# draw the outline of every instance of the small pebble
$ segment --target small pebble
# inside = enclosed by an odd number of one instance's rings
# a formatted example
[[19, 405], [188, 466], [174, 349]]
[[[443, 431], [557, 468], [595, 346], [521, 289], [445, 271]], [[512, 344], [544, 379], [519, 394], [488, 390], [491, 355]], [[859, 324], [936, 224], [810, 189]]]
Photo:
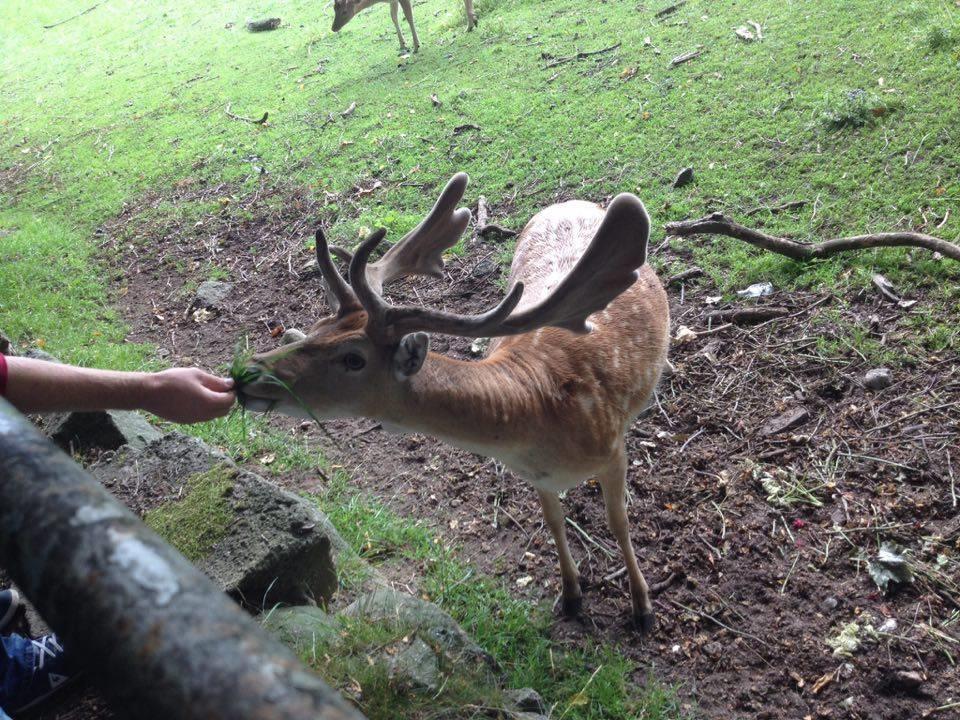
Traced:
[[869, 371], [865, 374], [863, 381], [866, 387], [873, 390], [881, 390], [888, 387], [893, 384], [893, 379], [891, 371], [886, 368], [877, 368]]
[[838, 607], [838, 600], [834, 597], [827, 597], [821, 602], [821, 607], [824, 611], [831, 612]]

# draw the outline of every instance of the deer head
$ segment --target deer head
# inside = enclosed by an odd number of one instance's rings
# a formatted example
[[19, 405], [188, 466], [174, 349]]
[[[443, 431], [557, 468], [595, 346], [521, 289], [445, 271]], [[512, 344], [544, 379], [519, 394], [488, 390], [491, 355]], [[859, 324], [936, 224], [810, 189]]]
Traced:
[[[297, 333], [277, 350], [253, 356], [250, 372], [260, 378], [240, 389], [241, 400], [248, 409], [324, 419], [338, 417], [381, 417], [382, 410], [401, 398], [404, 386], [427, 362], [430, 332], [473, 338], [516, 335], [549, 325], [582, 334], [591, 331], [586, 317], [604, 308], [637, 280], [637, 268], [645, 262], [649, 221], [640, 201], [632, 195], [619, 195], [610, 206], [594, 239], [569, 274], [543, 301], [521, 312], [514, 313], [524, 289], [518, 282], [495, 308], [474, 317], [413, 306], [393, 306], [382, 298], [382, 287], [405, 275], [439, 275], [443, 267], [442, 253], [456, 243], [471, 218], [467, 208], [455, 209], [466, 188], [468, 178], [462, 172], [450, 180], [428, 217], [373, 264], [368, 262], [372, 252], [382, 241], [386, 232], [380, 229], [362, 242], [354, 255], [329, 247], [322, 232], [316, 234], [317, 261], [334, 314], [317, 322], [307, 334]], [[330, 253], [349, 260], [349, 282], [337, 271]]]
[[357, 0], [334, 0], [334, 9], [335, 13], [332, 28], [332, 32], [337, 32], [341, 29], [363, 8], [363, 4]]

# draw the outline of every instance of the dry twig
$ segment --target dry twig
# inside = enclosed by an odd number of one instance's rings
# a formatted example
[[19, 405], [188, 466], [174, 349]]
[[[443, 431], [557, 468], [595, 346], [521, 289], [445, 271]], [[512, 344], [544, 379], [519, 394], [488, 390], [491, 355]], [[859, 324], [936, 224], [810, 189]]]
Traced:
[[557, 58], [544, 66], [544, 69], [555, 67], [562, 64], [587, 58], [593, 56], [613, 51], [621, 47], [621, 43], [619, 42], [614, 45], [595, 51], [582, 51], [572, 56]]
[[232, 119], [246, 122], [257, 125], [266, 125], [268, 117], [268, 112], [264, 112], [261, 118], [257, 119], [238, 115], [231, 112], [231, 107], [232, 103], [228, 103], [225, 109], [226, 115]]
[[772, 252], [803, 262], [831, 256], [842, 252], [879, 247], [918, 247], [941, 253], [945, 257], [960, 261], [960, 245], [929, 235], [913, 232], [886, 232], [832, 239], [814, 244], [808, 244], [770, 235], [741, 225], [719, 213], [714, 213], [699, 219], [667, 223], [665, 229], [668, 234], [682, 237], [701, 234], [718, 234], [735, 238]]
[[44, 29], [50, 29], [64, 24], [89, 13], [101, 5], [103, 3], [99, 2], [89, 8], [66, 19], [55, 23], [43, 26]]
[[659, 19], [667, 16], [673, 13], [681, 7], [686, 4], [686, 0], [679, 0], [679, 1], [660, 10], [655, 14], [655, 18]]

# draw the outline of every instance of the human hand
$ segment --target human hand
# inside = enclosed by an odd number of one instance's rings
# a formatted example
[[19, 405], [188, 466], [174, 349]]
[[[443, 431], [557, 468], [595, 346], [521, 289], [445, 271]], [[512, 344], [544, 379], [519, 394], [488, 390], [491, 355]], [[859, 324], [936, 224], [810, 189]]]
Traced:
[[196, 368], [175, 368], [149, 375], [148, 390], [143, 405], [143, 409], [172, 422], [188, 424], [205, 421], [226, 415], [236, 400], [233, 380], [214, 376]]

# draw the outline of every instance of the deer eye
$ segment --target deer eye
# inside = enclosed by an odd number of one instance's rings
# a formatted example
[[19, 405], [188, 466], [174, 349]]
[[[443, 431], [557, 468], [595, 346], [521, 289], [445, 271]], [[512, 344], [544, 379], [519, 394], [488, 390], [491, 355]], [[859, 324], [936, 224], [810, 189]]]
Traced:
[[343, 359], [344, 364], [348, 371], [358, 371], [364, 368], [366, 364], [366, 362], [363, 356], [357, 353], [347, 353]]

